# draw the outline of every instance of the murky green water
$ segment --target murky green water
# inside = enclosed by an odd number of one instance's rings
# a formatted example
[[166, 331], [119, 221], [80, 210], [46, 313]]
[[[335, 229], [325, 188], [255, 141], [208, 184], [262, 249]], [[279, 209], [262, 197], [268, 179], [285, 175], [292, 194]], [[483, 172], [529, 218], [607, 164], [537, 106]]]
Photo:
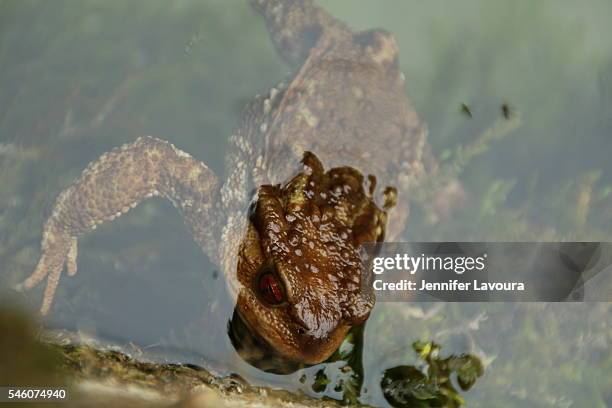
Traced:
[[[246, 101], [282, 80], [289, 71], [273, 50], [262, 20], [242, 1], [138, 1], [124, 2], [3, 0], [0, 7], [0, 296], [12, 296], [8, 289], [32, 272], [38, 258], [41, 228], [58, 193], [73, 180], [90, 161], [112, 148], [146, 133], [165, 138], [222, 173], [227, 140]], [[396, 34], [408, 94], [428, 127], [435, 154], [443, 158], [462, 144], [470, 143], [501, 117], [504, 103], [521, 115], [523, 126], [488, 146], [486, 152], [468, 163], [460, 177], [469, 192], [468, 204], [450, 219], [432, 223], [424, 209], [414, 210], [405, 240], [612, 240], [612, 49], [609, 44], [612, 4], [606, 1], [571, 2], [443, 1], [320, 1], [321, 6], [358, 29], [381, 27]], [[62, 280], [48, 326], [75, 330], [120, 344], [132, 343], [158, 357], [212, 367], [219, 372], [237, 372], [251, 381], [319, 395], [339, 396], [331, 389], [316, 394], [309, 386], [320, 366], [307, 369], [307, 383], [300, 382], [303, 371], [287, 376], [265, 374], [241, 361], [227, 337], [227, 324], [234, 307], [225, 297], [219, 272], [201, 253], [170, 203], [151, 199], [117, 221], [105, 225], [80, 240], [79, 274]], [[366, 326], [364, 357], [365, 379], [361, 402], [385, 405], [379, 383], [385, 368], [416, 362], [410, 344], [416, 340], [434, 340], [443, 345], [443, 353], [475, 353], [487, 366], [486, 373], [465, 396], [469, 406], [602, 407], [612, 405], [612, 323], [609, 304], [377, 304]], [[16, 298], [34, 310], [41, 300], [41, 289]], [[462, 103], [470, 108], [471, 118], [460, 110]]]

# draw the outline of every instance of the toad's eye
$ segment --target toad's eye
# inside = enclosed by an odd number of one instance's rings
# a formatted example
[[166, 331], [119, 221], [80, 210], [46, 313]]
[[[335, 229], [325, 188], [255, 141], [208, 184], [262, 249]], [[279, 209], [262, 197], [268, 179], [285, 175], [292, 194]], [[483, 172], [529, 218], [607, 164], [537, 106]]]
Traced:
[[271, 305], [278, 305], [284, 302], [285, 298], [283, 287], [277, 276], [273, 272], [269, 271], [264, 271], [260, 276], [258, 286], [259, 293], [262, 298], [266, 302]]

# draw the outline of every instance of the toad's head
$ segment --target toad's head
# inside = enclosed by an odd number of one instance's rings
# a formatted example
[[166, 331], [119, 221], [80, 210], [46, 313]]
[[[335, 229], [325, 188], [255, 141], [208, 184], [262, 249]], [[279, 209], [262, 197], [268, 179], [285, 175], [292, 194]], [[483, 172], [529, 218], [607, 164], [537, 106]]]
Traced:
[[[262, 185], [251, 208], [247, 232], [240, 246], [237, 267], [238, 279], [241, 285], [230, 333], [235, 346], [246, 360], [261, 368], [273, 371], [283, 371], [269, 361], [293, 362], [293, 368], [320, 363], [329, 357], [340, 345], [351, 326], [362, 324], [367, 319], [374, 304], [374, 294], [362, 284], [364, 272], [359, 252], [362, 243], [383, 241], [387, 216], [385, 211], [378, 208], [372, 197], [375, 187], [375, 177], [368, 177], [368, 190], [364, 190], [364, 178], [361, 173], [350, 167], [334, 168], [326, 172], [316, 156], [307, 152], [302, 160], [303, 170], [283, 186]], [[396, 194], [394, 189], [386, 188], [384, 209], [394, 204]]]

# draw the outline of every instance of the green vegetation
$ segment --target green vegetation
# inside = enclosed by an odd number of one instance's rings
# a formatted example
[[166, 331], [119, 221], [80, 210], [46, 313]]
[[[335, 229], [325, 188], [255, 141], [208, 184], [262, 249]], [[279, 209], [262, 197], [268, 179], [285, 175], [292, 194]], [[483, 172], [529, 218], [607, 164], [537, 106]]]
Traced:
[[425, 369], [421, 370], [413, 366], [398, 366], [385, 370], [381, 383], [385, 397], [389, 403], [397, 407], [407, 407], [422, 408], [432, 407], [455, 408], [462, 406], [465, 402], [453, 385], [451, 376], [455, 375], [458, 384], [462, 391], [467, 391], [472, 387], [478, 378], [482, 376], [484, 371], [482, 364], [477, 357], [470, 355], [450, 356], [446, 358], [440, 358], [440, 346], [432, 342], [414, 342], [413, 348], [425, 365]]

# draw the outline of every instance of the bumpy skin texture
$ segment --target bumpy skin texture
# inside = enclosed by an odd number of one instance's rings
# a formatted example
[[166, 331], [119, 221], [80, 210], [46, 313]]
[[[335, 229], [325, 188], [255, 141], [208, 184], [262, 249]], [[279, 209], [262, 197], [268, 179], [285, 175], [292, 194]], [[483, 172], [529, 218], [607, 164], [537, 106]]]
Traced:
[[[208, 167], [168, 143], [148, 136], [108, 153], [90, 165], [79, 179], [59, 196], [53, 214], [44, 227], [41, 258], [34, 273], [21, 286], [26, 290], [48, 278], [41, 312], [48, 313], [64, 264], [70, 276], [76, 272], [77, 237], [118, 216], [148, 197], [160, 195], [171, 200], [184, 216], [188, 227], [206, 254], [223, 269], [231, 294], [237, 298], [237, 311], [251, 331], [285, 358], [310, 365], [326, 359], [340, 344], [349, 327], [367, 320], [374, 298], [360, 290], [361, 271], [356, 254], [362, 242], [396, 238], [403, 230], [408, 216], [408, 193], [434, 165], [426, 141], [426, 130], [405, 96], [403, 75], [399, 70], [397, 46], [392, 35], [380, 30], [355, 33], [307, 0], [250, 0], [264, 17], [277, 50], [294, 70], [293, 76], [263, 97], [258, 97], [246, 108], [230, 142], [223, 187]], [[261, 297], [261, 269], [268, 270], [279, 282], [280, 304], [271, 305]], [[371, 177], [365, 189], [363, 175], [375, 175], [380, 185], [394, 188], [376, 189]], [[247, 217], [251, 191], [258, 190], [252, 215]], [[388, 214], [383, 211], [398, 203]], [[389, 216], [389, 229], [384, 229]]]
[[77, 237], [96, 228], [101, 223], [115, 219], [146, 198], [160, 195], [170, 200], [182, 213], [197, 242], [206, 250], [211, 250], [206, 246], [214, 240], [215, 226], [211, 222], [214, 202], [218, 194], [218, 180], [208, 167], [165, 141], [149, 137], [140, 137], [135, 142], [115, 149], [90, 164], [75, 183], [61, 193], [57, 200], [52, 214], [44, 226], [41, 258], [33, 274], [21, 284], [23, 289], [30, 289], [47, 277], [47, 283], [41, 313], [46, 314], [49, 310], [64, 264], [69, 275], [76, 274]]
[[[244, 287], [239, 293], [237, 305], [239, 314], [251, 330], [277, 348], [286, 358], [312, 365], [332, 353], [345, 336], [351, 325], [360, 324], [366, 320], [374, 303], [373, 293], [363, 291], [362, 280], [364, 273], [358, 250], [363, 242], [383, 241], [387, 216], [372, 200], [371, 194], [375, 186], [374, 179], [370, 180], [370, 190], [365, 192], [363, 175], [351, 167], [338, 167], [325, 172], [321, 163], [312, 153], [307, 152], [303, 158], [304, 170], [283, 186], [264, 185], [259, 189], [257, 201], [252, 210], [246, 238], [240, 248], [238, 262], [238, 280]], [[279, 283], [279, 302], [271, 307], [257, 287], [263, 277], [273, 274]], [[389, 189], [386, 196], [385, 209], [393, 205], [395, 196], [394, 189]]]

